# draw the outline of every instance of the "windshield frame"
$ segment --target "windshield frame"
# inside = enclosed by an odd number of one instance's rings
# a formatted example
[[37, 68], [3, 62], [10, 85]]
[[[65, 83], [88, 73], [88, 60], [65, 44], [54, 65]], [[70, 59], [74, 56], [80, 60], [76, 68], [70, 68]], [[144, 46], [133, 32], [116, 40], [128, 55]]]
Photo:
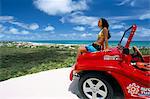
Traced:
[[[137, 26], [135, 24], [133, 25], [126, 30], [125, 31], [123, 34], [122, 38], [121, 39], [118, 44], [118, 46], [125, 48], [129, 48], [130, 42], [131, 42], [135, 32], [137, 28]], [[125, 46], [122, 45], [122, 42], [125, 36], [125, 35], [130, 29], [131, 31], [128, 37], [126, 43], [125, 41]]]

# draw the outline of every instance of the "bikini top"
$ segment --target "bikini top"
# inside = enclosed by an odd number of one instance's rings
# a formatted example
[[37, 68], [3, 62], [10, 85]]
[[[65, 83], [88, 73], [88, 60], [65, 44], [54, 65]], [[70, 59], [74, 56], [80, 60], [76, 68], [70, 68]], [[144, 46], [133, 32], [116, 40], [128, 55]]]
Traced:
[[102, 38], [106, 38], [104, 36], [103, 29], [99, 32], [98, 37], [98, 39]]
[[[100, 38], [105, 39], [104, 32], [103, 34], [103, 29], [99, 32], [98, 37], [98, 41]], [[108, 42], [106, 42], [105, 45], [106, 48], [108, 48]], [[103, 50], [104, 48], [104, 44], [101, 44], [102, 48]]]

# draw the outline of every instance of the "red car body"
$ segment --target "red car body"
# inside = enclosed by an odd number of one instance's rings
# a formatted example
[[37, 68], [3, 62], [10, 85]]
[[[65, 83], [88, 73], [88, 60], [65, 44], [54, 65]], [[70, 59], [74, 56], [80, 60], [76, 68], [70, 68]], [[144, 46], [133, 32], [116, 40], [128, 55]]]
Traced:
[[[124, 51], [124, 49], [129, 49], [129, 46], [133, 36], [136, 30], [136, 25], [134, 25], [127, 30], [130, 30], [130, 33], [127, 39], [125, 46], [122, 46], [120, 41], [120, 43], [117, 47], [111, 48], [109, 49], [112, 51], [108, 52], [104, 52], [102, 51], [89, 53], [85, 53], [79, 56], [76, 63], [74, 65], [72, 70], [70, 74], [70, 80], [72, 80], [75, 74], [76, 75], [81, 74], [89, 72], [101, 72], [106, 75], [111, 76], [111, 80], [112, 79], [117, 82], [117, 86], [119, 86], [121, 91], [123, 92], [123, 95], [125, 99], [133, 98], [138, 99], [136, 98], [145, 99], [150, 99], [150, 71], [138, 68], [137, 68], [135, 64], [139, 62], [142, 64], [149, 64], [146, 66], [149, 66], [150, 59], [150, 55], [142, 56], [144, 60], [142, 62], [139, 60], [133, 63], [132, 62], [133, 58], [131, 54], [126, 54]], [[124, 39], [124, 35], [121, 40]], [[80, 79], [82, 77], [81, 75]]]

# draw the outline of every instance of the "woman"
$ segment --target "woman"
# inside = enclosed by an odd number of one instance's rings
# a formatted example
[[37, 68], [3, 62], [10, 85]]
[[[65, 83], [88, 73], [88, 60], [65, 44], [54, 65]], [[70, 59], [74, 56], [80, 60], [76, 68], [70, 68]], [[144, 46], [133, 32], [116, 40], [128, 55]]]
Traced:
[[104, 18], [100, 18], [102, 19], [99, 19], [98, 23], [98, 27], [102, 29], [101, 30], [98, 35], [97, 41], [96, 41], [92, 44], [91, 45], [83, 46], [79, 47], [78, 49], [77, 58], [80, 54], [88, 52], [92, 52], [104, 50], [105, 52], [110, 51], [109, 48], [108, 43], [108, 39], [111, 37], [109, 31], [108, 27], [109, 29], [109, 25], [107, 21], [107, 20], [104, 19]]

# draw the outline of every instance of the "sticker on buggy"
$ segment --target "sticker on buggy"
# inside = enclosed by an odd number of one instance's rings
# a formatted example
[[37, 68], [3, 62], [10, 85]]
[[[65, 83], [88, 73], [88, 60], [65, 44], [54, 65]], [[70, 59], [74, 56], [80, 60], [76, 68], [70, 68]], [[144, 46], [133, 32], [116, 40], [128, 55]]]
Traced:
[[131, 94], [131, 96], [137, 95], [140, 96], [150, 96], [150, 88], [148, 88], [142, 87], [136, 84], [136, 83], [132, 83], [128, 85], [127, 88], [129, 94]]

